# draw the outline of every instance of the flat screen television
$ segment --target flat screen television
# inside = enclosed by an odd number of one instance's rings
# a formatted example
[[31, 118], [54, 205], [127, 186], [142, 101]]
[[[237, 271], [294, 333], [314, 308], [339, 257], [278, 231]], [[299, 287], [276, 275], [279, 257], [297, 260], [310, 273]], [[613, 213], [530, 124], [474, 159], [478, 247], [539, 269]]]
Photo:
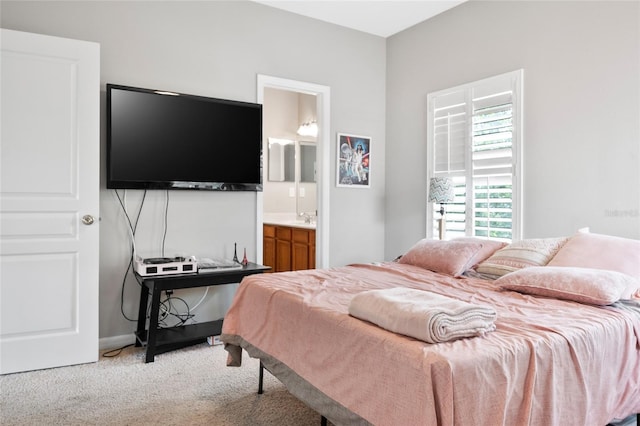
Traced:
[[262, 105], [258, 104], [124, 86], [107, 84], [106, 90], [107, 138], [107, 189], [190, 189], [230, 191], [262, 191]]

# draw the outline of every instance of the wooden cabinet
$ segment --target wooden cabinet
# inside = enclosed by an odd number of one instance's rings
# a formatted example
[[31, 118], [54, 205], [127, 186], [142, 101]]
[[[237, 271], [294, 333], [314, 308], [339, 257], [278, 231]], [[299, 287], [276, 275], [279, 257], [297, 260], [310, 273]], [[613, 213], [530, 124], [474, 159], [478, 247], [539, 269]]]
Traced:
[[275, 247], [276, 245], [275, 260], [275, 268], [276, 272], [287, 271], [293, 270], [291, 260], [292, 247], [291, 234], [292, 228], [277, 226], [275, 230], [276, 234]]
[[294, 270], [315, 269], [315, 230], [300, 228], [292, 228], [292, 265]]
[[271, 267], [275, 273], [276, 257], [276, 241], [275, 226], [267, 225], [263, 225], [263, 264]]
[[315, 230], [313, 229], [291, 227], [265, 224], [263, 227], [263, 263], [267, 266], [271, 266], [273, 272], [279, 272], [296, 270], [315, 269]]

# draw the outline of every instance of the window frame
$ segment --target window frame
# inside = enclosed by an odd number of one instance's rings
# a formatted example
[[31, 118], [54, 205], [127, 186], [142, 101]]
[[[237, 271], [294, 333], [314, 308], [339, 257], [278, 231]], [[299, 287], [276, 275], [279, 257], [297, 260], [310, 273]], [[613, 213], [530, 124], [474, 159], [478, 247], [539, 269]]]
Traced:
[[[498, 84], [509, 84], [512, 94], [512, 118], [513, 122], [512, 145], [512, 229], [512, 241], [522, 240], [523, 230], [523, 147], [524, 122], [523, 118], [524, 78], [524, 69], [509, 72], [427, 94], [427, 189], [429, 179], [435, 176], [435, 165], [434, 106], [436, 98], [458, 92], [464, 92], [467, 119], [466, 128], [465, 155], [465, 171], [471, 164], [473, 128], [473, 114], [472, 89], [484, 86], [489, 87]], [[433, 203], [426, 202], [426, 237], [432, 239], [438, 237], [434, 232], [434, 225], [436, 217]], [[468, 226], [474, 220], [472, 209], [465, 209], [465, 236], [472, 236], [473, 226]], [[467, 190], [466, 205], [473, 203], [472, 196], [472, 191]]]

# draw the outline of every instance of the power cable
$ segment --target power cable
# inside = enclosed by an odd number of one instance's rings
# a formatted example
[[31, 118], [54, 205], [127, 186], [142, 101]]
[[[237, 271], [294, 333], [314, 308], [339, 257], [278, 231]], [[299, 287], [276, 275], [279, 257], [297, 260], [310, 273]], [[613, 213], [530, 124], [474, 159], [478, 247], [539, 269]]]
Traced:
[[[117, 190], [114, 191], [126, 218], [131, 239], [131, 253], [128, 265], [124, 274], [121, 286], [121, 300], [120, 307], [121, 313], [125, 319], [132, 322], [136, 322], [138, 320], [129, 318], [124, 311], [124, 293], [127, 277], [132, 268], [135, 255], [135, 234], [140, 217], [147, 194], [147, 190], [144, 190], [142, 199], [136, 218], [135, 223], [132, 225], [131, 221], [124, 202]], [[124, 197], [126, 198], [126, 191], [125, 189]]]

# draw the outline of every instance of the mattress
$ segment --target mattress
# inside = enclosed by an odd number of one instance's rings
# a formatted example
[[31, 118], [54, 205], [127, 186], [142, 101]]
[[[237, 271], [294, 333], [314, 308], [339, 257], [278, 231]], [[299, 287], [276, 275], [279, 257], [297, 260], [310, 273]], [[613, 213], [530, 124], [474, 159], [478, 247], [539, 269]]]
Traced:
[[[443, 275], [413, 265], [385, 262], [328, 269], [290, 272], [247, 277], [243, 281], [225, 318], [221, 338], [227, 345], [231, 364], [241, 362], [242, 346], [252, 355], [271, 359], [357, 419], [377, 425], [529, 424], [540, 425], [604, 424], [640, 411], [640, 310], [633, 305], [619, 303], [602, 307], [502, 290], [491, 280]], [[421, 289], [467, 302], [493, 306], [497, 313], [496, 330], [482, 336], [432, 344], [386, 330], [348, 314], [349, 303], [355, 294], [368, 290], [396, 287]], [[318, 411], [325, 415], [321, 403]]]

